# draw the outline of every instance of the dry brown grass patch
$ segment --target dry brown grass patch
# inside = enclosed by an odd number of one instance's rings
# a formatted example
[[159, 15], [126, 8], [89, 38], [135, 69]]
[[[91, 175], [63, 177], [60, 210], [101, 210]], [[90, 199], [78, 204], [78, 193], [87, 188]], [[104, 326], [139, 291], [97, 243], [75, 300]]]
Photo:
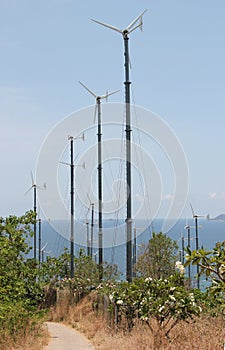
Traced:
[[97, 312], [93, 308], [93, 304], [96, 300], [96, 295], [93, 293], [87, 296], [76, 305], [71, 304], [66, 300], [60, 302], [51, 312], [51, 321], [61, 321], [71, 325], [77, 330], [83, 333], [98, 350], [137, 350], [191, 350], [222, 350], [225, 339], [224, 336], [224, 319], [219, 317], [215, 318], [208, 316], [203, 316], [190, 323], [180, 322], [171, 332], [171, 341], [168, 341], [164, 336], [159, 333], [154, 337], [147, 326], [137, 321], [135, 326], [131, 332], [125, 332], [121, 330], [117, 332], [108, 326], [106, 320], [103, 316], [102, 312]]
[[33, 328], [31, 332], [22, 333], [20, 334], [18, 333], [15, 341], [14, 342], [10, 336], [3, 341], [5, 342], [1, 342], [0, 347], [1, 350], [39, 350], [43, 348], [48, 342], [49, 338], [49, 336], [47, 328], [43, 325], [38, 324], [35, 328], [36, 329]]

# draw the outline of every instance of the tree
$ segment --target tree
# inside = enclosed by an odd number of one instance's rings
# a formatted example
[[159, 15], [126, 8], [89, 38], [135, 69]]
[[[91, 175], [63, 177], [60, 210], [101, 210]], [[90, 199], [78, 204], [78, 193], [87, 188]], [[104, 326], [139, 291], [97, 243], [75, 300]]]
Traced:
[[[155, 339], [159, 342], [162, 335], [168, 338], [171, 331], [180, 321], [190, 322], [195, 316], [199, 316], [202, 311], [201, 306], [197, 304], [199, 303], [193, 292], [185, 288], [184, 283], [184, 276], [176, 274], [164, 279], [152, 279], [151, 277], [143, 278], [137, 278], [131, 283], [123, 282], [103, 285], [103, 288], [98, 290], [99, 294], [107, 295], [109, 299], [109, 309], [113, 315], [115, 323], [119, 326], [123, 324], [123, 320], [126, 319], [125, 327], [131, 330], [135, 323], [134, 320], [139, 319], [147, 324]], [[157, 349], [162, 347], [156, 347]]]
[[[17, 348], [16, 343], [21, 337], [25, 340], [29, 332], [34, 330], [38, 323], [38, 318], [37, 305], [42, 296], [42, 289], [36, 278], [38, 269], [37, 264], [33, 259], [26, 259], [26, 255], [30, 250], [29, 241], [33, 233], [31, 227], [34, 223], [36, 219], [35, 212], [30, 211], [19, 217], [12, 215], [6, 218], [0, 218], [0, 349], [11, 348]], [[10, 344], [7, 348], [6, 344]]]
[[[74, 258], [74, 278], [68, 278], [68, 276], [60, 276], [65, 278], [62, 278], [57, 284], [61, 289], [66, 288], [70, 290], [73, 299], [78, 301], [82, 297], [90, 292], [91, 290], [96, 288], [99, 284], [99, 266], [91, 257], [86, 255], [84, 250], [80, 249], [79, 256]], [[119, 273], [116, 265], [110, 265], [106, 263], [103, 263], [103, 281], [114, 281], [119, 277]], [[63, 255], [58, 258], [59, 263], [61, 261], [64, 263], [60, 265], [65, 267], [65, 261], [69, 262], [70, 255], [65, 251]]]
[[165, 234], [161, 233], [153, 233], [152, 237], [149, 242], [143, 254], [139, 257], [135, 267], [136, 272], [140, 275], [146, 277], [150, 277], [154, 279], [166, 278], [171, 275], [175, 273], [175, 263], [177, 259], [177, 252], [178, 248], [177, 243]]
[[212, 283], [209, 289], [211, 293], [217, 294], [221, 294], [224, 303], [225, 287], [225, 241], [223, 242], [217, 242], [213, 250], [209, 251], [203, 248], [191, 251], [188, 247], [186, 250], [187, 253], [186, 258], [185, 266], [191, 265], [199, 265], [200, 269], [199, 275], [205, 274], [208, 279], [211, 279]]
[[13, 300], [16, 301], [23, 300], [27, 292], [27, 280], [29, 276], [29, 271], [30, 269], [27, 264], [24, 256], [29, 252], [30, 248], [28, 244], [29, 237], [32, 235], [31, 226], [36, 219], [34, 213], [31, 211], [20, 217], [17, 217], [12, 215], [6, 218], [1, 218], [0, 221], [0, 300], [1, 302]]

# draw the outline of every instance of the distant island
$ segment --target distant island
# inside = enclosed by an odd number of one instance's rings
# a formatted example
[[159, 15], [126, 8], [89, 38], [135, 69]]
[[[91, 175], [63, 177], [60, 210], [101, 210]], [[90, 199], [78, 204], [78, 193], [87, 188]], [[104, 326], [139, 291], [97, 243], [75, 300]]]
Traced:
[[225, 214], [221, 214], [213, 218], [212, 217], [211, 219], [209, 214], [205, 217], [209, 220], [221, 221], [225, 221]]

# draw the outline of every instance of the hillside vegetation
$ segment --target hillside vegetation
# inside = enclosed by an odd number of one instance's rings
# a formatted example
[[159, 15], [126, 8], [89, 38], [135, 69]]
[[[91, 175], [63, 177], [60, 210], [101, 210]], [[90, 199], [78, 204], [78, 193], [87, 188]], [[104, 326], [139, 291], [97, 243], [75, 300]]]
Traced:
[[[161, 233], [153, 235], [146, 249], [137, 261], [136, 270], [138, 277], [134, 278], [132, 283], [121, 281], [116, 267], [105, 264], [101, 268], [81, 250], [79, 255], [74, 258], [74, 277], [70, 279], [70, 256], [66, 250], [57, 258], [48, 258], [46, 262], [40, 264], [33, 259], [28, 259], [27, 255], [30, 250], [30, 240], [33, 234], [31, 228], [36, 219], [32, 211], [20, 217], [12, 216], [0, 220], [0, 350], [14, 349], [33, 350], [41, 350], [47, 338], [43, 323], [45, 319], [68, 323], [85, 334], [98, 349], [136, 349], [222, 349], [224, 342], [225, 242], [217, 243], [213, 251], [207, 251], [202, 248], [198, 251], [187, 251], [185, 266], [177, 261], [176, 243]], [[190, 283], [185, 276], [185, 267], [190, 264], [198, 264], [200, 273], [205, 275], [211, 284], [206, 292], [191, 288]], [[99, 275], [104, 276], [99, 283]]]
[[134, 321], [134, 326], [130, 332], [122, 327], [116, 327], [112, 325], [113, 320], [109, 318], [103, 310], [94, 310], [93, 306], [96, 302], [96, 294], [92, 292], [76, 305], [69, 305], [67, 300], [62, 300], [50, 311], [49, 319], [58, 322], [63, 322], [70, 325], [85, 335], [98, 350], [134, 350], [138, 349], [143, 350], [188, 350], [192, 349], [197, 350], [222, 350], [224, 342], [224, 318], [221, 316], [212, 316], [208, 314], [203, 314], [199, 317], [195, 317], [188, 322], [182, 321], [171, 331], [170, 340], [166, 339], [163, 334], [159, 332], [156, 321], [154, 322], [153, 327], [155, 334], [150, 331], [148, 326], [138, 320]]

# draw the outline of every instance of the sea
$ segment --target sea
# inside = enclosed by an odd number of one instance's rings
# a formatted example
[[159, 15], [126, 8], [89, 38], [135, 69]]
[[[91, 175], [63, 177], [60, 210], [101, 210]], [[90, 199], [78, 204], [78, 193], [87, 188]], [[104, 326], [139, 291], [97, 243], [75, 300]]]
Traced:
[[[178, 243], [181, 258], [182, 256], [182, 236], [183, 238], [183, 245], [186, 247], [188, 243], [187, 238], [187, 223], [190, 227], [190, 248], [193, 250], [196, 246], [196, 231], [194, 219], [181, 219], [171, 222], [169, 226], [167, 222], [168, 231], [164, 232], [165, 223], [165, 219], [156, 219], [152, 222], [146, 224], [146, 220], [136, 220], [132, 230], [136, 232], [137, 259], [140, 254], [142, 254], [149, 240], [152, 236], [152, 232], [163, 232]], [[103, 241], [109, 239], [103, 250], [103, 260], [110, 264], [116, 264], [121, 274], [121, 279], [125, 279], [126, 273], [126, 227], [123, 220], [105, 220], [103, 223]], [[42, 249], [42, 256], [45, 261], [47, 256], [58, 256], [63, 253], [65, 248], [70, 249], [70, 221], [59, 221], [43, 221], [41, 228], [41, 236], [37, 227], [37, 248], [40, 241]], [[198, 218], [198, 230], [199, 246], [209, 250], [213, 248], [217, 242], [221, 242], [225, 240], [225, 221], [209, 220], [205, 218]], [[85, 219], [75, 223], [74, 233], [75, 241], [75, 255], [78, 255], [81, 248], [87, 253], [87, 248], [88, 236], [90, 240], [91, 226], [86, 224]], [[98, 230], [96, 221], [93, 228], [94, 241], [93, 248], [93, 257], [98, 263]], [[196, 282], [196, 267], [191, 267], [191, 275], [194, 287]], [[200, 282], [201, 289], [204, 289], [209, 284], [202, 276]]]

